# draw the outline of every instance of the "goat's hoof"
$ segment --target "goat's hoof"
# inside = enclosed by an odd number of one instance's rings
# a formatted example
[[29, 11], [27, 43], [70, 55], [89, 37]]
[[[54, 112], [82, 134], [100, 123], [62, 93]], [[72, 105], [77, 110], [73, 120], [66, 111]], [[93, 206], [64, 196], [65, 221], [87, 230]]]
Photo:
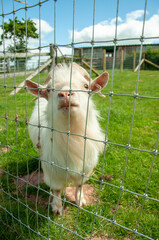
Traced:
[[80, 206], [86, 206], [87, 204], [86, 200], [84, 199], [86, 198], [82, 198], [80, 204]]
[[54, 217], [56, 215], [60, 215], [61, 217], [62, 213], [62, 207], [58, 208], [57, 206], [52, 206], [52, 210]]
[[62, 210], [56, 209], [58, 210], [53, 210], [53, 214], [54, 216], [59, 215], [61, 216], [62, 214]]
[[[86, 198], [81, 198], [80, 203], [80, 207], [88, 205], [87, 204], [87, 203], [85, 199]], [[79, 202], [76, 201], [76, 204], [79, 205]]]

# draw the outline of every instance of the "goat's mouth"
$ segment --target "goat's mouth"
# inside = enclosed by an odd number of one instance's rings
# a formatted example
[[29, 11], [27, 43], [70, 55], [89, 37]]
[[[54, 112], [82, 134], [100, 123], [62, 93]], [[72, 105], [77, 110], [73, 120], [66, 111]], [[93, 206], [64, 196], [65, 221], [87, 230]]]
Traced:
[[70, 107], [69, 105], [69, 103], [62, 103], [58, 105], [58, 109], [60, 109], [69, 110], [69, 108], [71, 109], [70, 110], [77, 107], [80, 106], [78, 104], [74, 103], [70, 103]]

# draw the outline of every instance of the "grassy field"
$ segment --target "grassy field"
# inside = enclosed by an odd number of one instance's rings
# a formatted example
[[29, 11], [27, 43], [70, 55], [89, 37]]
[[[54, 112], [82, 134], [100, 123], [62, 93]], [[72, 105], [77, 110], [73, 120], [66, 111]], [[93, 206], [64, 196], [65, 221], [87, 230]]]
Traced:
[[[126, 71], [122, 73], [115, 71], [113, 81], [113, 97], [107, 96], [105, 99], [98, 96], [93, 96], [96, 105], [101, 115], [100, 123], [104, 131], [106, 131], [109, 143], [105, 155], [103, 165], [103, 156], [100, 156], [98, 165], [94, 171], [93, 178], [99, 180], [103, 169], [105, 174], [113, 175], [111, 181], [103, 180], [109, 184], [100, 184], [99, 181], [89, 180], [88, 183], [94, 187], [94, 193], [96, 200], [100, 189], [99, 202], [98, 208], [96, 210], [96, 204], [90, 204], [83, 209], [79, 209], [69, 203], [65, 203], [65, 210], [62, 221], [63, 227], [76, 231], [81, 236], [88, 239], [92, 233], [92, 239], [105, 239], [108, 235], [115, 239], [147, 239], [128, 230], [137, 228], [138, 232], [149, 237], [151, 239], [159, 239], [159, 155], [154, 156], [153, 152], [156, 148], [159, 126], [159, 99], [145, 98], [138, 97], [135, 101], [134, 95], [136, 88], [137, 73]], [[26, 120], [30, 117], [34, 105], [31, 94], [22, 90], [15, 96], [8, 96], [13, 89], [14, 83], [14, 79], [8, 78], [5, 83], [8, 87], [4, 88], [4, 81], [0, 79], [0, 168], [1, 184], [4, 191], [0, 191], [0, 239], [44, 239], [33, 232], [38, 232], [47, 238], [54, 239], [74, 239], [75, 235], [69, 231], [60, 227], [61, 221], [61, 216], [52, 216], [51, 209], [47, 210], [45, 204], [49, 199], [49, 194], [32, 186], [21, 188], [17, 191], [18, 182], [16, 180], [17, 176], [22, 177], [28, 173], [32, 173], [38, 169], [38, 154], [34, 148], [28, 135]], [[141, 71], [139, 79], [138, 90], [139, 96], [155, 97], [159, 97], [159, 71]], [[141, 197], [145, 192], [152, 162], [154, 160], [151, 176], [147, 190], [148, 197], [158, 199], [158, 201], [148, 198]], [[110, 80], [103, 92], [109, 93], [111, 89], [111, 71], [110, 73]], [[122, 183], [124, 179], [123, 185], [128, 191], [122, 191], [118, 188]], [[16, 77], [16, 86], [24, 79], [21, 77]], [[113, 224], [103, 218], [113, 220], [116, 215], [116, 224]], [[40, 184], [40, 187], [49, 191], [49, 188], [44, 184]], [[38, 204], [36, 209], [36, 196], [39, 196], [41, 200]], [[46, 75], [44, 73], [39, 76], [42, 83]], [[7, 211], [12, 213], [13, 216], [21, 221], [16, 221]], [[25, 225], [30, 226], [34, 231], [28, 230]], [[131, 149], [126, 147], [130, 140]], [[89, 211], [100, 215], [95, 217]], [[76, 225], [77, 213], [79, 213], [77, 227]], [[49, 222], [48, 218], [48, 212], [50, 217], [53, 222]], [[133, 110], [134, 112], [134, 119], [132, 124]], [[3, 170], [7, 171], [11, 174], [6, 174]], [[120, 193], [121, 193], [119, 205], [118, 201]], [[9, 193], [12, 197], [10, 197], [5, 193]], [[81, 239], [77, 235], [75, 239]], [[35, 214], [37, 210], [40, 215]], [[136, 225], [139, 217], [139, 222], [137, 226]], [[124, 94], [120, 96], [114, 94]], [[32, 197], [25, 198], [26, 195]], [[115, 209], [118, 208], [117, 215]], [[130, 135], [131, 123], [132, 129]]]

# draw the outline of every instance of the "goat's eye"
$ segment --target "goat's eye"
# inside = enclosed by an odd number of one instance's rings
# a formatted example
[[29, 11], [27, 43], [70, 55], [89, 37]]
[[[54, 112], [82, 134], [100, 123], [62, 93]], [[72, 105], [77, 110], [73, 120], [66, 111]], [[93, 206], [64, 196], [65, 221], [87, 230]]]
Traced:
[[84, 88], [88, 89], [88, 84], [84, 84]]

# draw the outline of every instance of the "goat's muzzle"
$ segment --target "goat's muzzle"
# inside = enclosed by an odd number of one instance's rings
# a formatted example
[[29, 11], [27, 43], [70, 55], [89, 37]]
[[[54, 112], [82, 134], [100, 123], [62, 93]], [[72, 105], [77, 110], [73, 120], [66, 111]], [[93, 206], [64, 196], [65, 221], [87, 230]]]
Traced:
[[75, 94], [74, 92], [70, 93], [71, 92], [62, 92], [58, 93], [59, 104], [58, 105], [58, 109], [64, 109], [68, 110], [69, 108], [69, 101], [70, 103], [70, 108], [76, 107], [80, 106], [74, 101]]

